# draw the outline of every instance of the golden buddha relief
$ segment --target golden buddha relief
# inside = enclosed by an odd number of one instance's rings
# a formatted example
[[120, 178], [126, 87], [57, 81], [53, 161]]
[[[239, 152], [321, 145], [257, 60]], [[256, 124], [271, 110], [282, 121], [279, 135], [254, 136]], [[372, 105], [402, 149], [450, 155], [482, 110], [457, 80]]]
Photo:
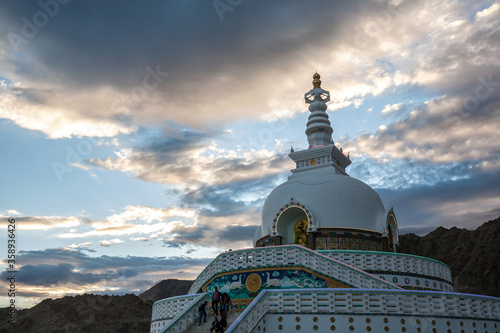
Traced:
[[297, 222], [294, 227], [294, 243], [299, 245], [306, 246], [307, 248], [308, 240], [307, 235], [308, 221], [304, 219], [302, 219]]

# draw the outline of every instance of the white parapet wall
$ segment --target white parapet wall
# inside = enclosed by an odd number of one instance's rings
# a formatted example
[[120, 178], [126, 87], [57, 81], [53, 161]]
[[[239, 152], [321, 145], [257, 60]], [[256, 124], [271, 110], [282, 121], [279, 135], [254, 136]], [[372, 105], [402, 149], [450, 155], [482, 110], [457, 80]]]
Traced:
[[304, 247], [296, 245], [288, 245], [284, 246], [262, 247], [226, 252], [222, 253], [218, 256], [207, 266], [193, 283], [189, 292], [194, 294], [206, 283], [216, 275], [226, 272], [232, 272], [245, 269], [260, 268], [266, 268], [289, 266], [301, 266], [323, 275], [333, 278], [356, 288], [391, 289], [400, 289], [400, 287], [390, 282], [379, 278], [364, 271], [341, 262]]
[[[202, 301], [208, 300], [208, 295], [204, 294], [191, 294], [181, 296], [173, 297], [157, 301], [153, 305], [150, 333], [158, 333], [166, 331], [169, 328], [177, 321], [182, 314], [185, 317], [192, 317], [191, 312], [198, 314], [198, 310], [197, 306], [194, 310], [186, 314], [184, 312]], [[192, 318], [188, 321], [176, 326], [188, 326], [192, 323]], [[178, 330], [176, 331], [182, 332], [182, 330]]]
[[331, 258], [335, 259], [362, 270], [405, 288], [420, 289], [430, 289], [444, 291], [453, 291], [452, 277], [450, 268], [445, 264], [436, 260], [428, 258], [413, 255], [387, 252], [367, 251], [334, 250], [317, 251]]
[[500, 332], [500, 299], [491, 297], [465, 294], [425, 291], [346, 289], [291, 289], [289, 290], [264, 290], [226, 332], [248, 333], [253, 332], [328, 332], [332, 331], [339, 332], [446, 332]]

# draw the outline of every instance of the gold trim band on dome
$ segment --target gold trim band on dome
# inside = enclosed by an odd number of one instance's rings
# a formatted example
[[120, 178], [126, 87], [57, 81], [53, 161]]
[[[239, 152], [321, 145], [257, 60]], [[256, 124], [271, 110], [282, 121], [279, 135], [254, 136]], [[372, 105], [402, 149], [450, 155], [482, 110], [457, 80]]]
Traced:
[[313, 223], [312, 225], [313, 220], [312, 215], [310, 211], [307, 207], [307, 206], [295, 201], [295, 203], [292, 197], [289, 202], [280, 208], [280, 209], [273, 221], [272, 231], [274, 237], [277, 233], [277, 225], [282, 214], [286, 211], [292, 208], [298, 208], [302, 210], [306, 216], [307, 217], [308, 225], [309, 226], [308, 230], [311, 231], [312, 229]]
[[325, 230], [323, 231], [328, 231], [341, 230], [346, 231], [350, 230], [357, 231], [365, 231], [371, 233], [382, 235], [385, 233], [383, 233], [378, 231], [360, 228], [344, 227], [319, 227], [318, 226], [317, 231]]
[[262, 237], [258, 239], [255, 243], [255, 244], [254, 248], [258, 248], [274, 246], [280, 246], [282, 245], [282, 241], [281, 241], [283, 237], [279, 235], [272, 236], [268, 234], [268, 235]]
[[389, 218], [392, 217], [394, 221], [396, 227], [396, 231], [398, 231], [396, 236], [396, 240], [399, 242], [399, 229], [396, 217], [394, 212], [391, 208], [387, 216], [386, 223], [386, 232], [389, 233]]
[[255, 241], [256, 244], [263, 239], [267, 237], [277, 237], [275, 236], [271, 236], [270, 234], [266, 234], [268, 235], [265, 235], [259, 238]]

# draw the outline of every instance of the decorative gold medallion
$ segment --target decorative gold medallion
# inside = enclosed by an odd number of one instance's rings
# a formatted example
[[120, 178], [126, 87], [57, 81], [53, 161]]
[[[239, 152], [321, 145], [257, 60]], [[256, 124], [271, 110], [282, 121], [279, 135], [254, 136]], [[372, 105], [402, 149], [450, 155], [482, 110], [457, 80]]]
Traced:
[[252, 292], [256, 292], [261, 288], [262, 284], [262, 280], [261, 277], [257, 274], [255, 273], [253, 273], [249, 275], [246, 280], [246, 287], [249, 292], [254, 293]]
[[316, 164], [316, 160], [315, 159], [311, 159], [309, 163], [310, 163], [311, 167], [312, 166]]

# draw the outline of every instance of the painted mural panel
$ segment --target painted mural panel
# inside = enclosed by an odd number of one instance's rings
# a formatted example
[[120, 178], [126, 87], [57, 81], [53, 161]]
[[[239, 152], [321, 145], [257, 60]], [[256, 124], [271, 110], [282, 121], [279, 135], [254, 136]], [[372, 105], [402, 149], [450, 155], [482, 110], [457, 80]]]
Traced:
[[221, 293], [227, 293], [233, 299], [237, 299], [254, 297], [263, 289], [279, 289], [302, 288], [327, 288], [327, 284], [325, 280], [303, 270], [287, 269], [282, 270], [278, 269], [266, 270], [228, 274], [218, 277], [211, 281], [207, 286], [207, 291], [210, 297], [216, 286]]

